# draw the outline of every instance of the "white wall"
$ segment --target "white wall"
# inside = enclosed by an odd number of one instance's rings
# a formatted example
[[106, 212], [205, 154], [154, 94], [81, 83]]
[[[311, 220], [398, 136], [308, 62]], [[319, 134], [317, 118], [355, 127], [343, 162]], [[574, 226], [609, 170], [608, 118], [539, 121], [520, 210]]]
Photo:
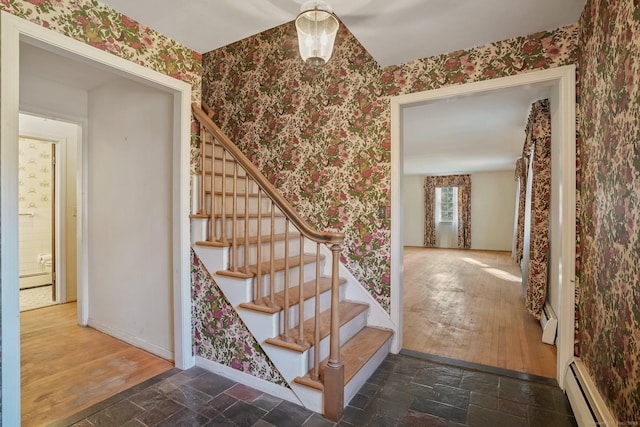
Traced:
[[20, 80], [20, 110], [38, 114], [49, 115], [55, 111], [55, 117], [79, 121], [87, 118], [88, 94], [86, 90], [66, 86], [31, 74], [26, 70], [21, 69]]
[[471, 249], [491, 250], [511, 251], [513, 238], [514, 216], [516, 200], [516, 182], [514, 178], [514, 171], [496, 171], [494, 172], [477, 172], [471, 174], [472, 189], [471, 204], [472, 219], [471, 230]]
[[89, 134], [87, 152], [87, 192], [88, 196], [87, 217], [89, 325], [168, 359], [173, 359], [172, 308], [172, 173], [173, 96], [128, 80], [121, 79], [89, 92]]
[[403, 213], [404, 237], [404, 244], [407, 246], [424, 246], [424, 176], [420, 175], [406, 175], [403, 177], [404, 199]]
[[[516, 198], [516, 183], [514, 179], [514, 171], [493, 171], [491, 172], [476, 172], [471, 174], [472, 189], [471, 206], [472, 217], [471, 232], [472, 249], [511, 251], [513, 236], [514, 217]], [[405, 175], [403, 179], [404, 197], [403, 215], [404, 221], [404, 245], [409, 246], [423, 246], [424, 240], [424, 175]]]

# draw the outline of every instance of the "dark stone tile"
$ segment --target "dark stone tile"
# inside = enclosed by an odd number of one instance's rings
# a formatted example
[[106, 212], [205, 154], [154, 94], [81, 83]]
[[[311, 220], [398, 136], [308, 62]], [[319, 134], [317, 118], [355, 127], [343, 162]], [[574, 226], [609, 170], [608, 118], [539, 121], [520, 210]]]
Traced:
[[377, 417], [383, 417], [388, 419], [392, 419], [397, 421], [404, 417], [412, 402], [412, 398], [403, 402], [386, 400], [381, 398], [373, 398], [364, 409], [365, 418], [370, 418], [371, 420]]
[[127, 422], [133, 420], [136, 416], [144, 413], [144, 410], [127, 400], [123, 400], [107, 408], [88, 418], [88, 421], [93, 425], [99, 427], [111, 427], [117, 425], [123, 425]]
[[242, 384], [236, 384], [224, 392], [227, 394], [249, 403], [259, 397], [263, 393], [255, 389]]
[[142, 422], [137, 419], [133, 419], [125, 423], [122, 427], [148, 427], [148, 424], [146, 424]]
[[93, 424], [92, 424], [87, 420], [86, 419], [74, 424], [72, 424], [72, 427], [93, 427]]
[[442, 403], [418, 397], [416, 397], [413, 401], [410, 408], [416, 411], [433, 415], [448, 420], [463, 422], [466, 420], [467, 411], [463, 409], [452, 406]]
[[136, 418], [147, 425], [154, 425], [162, 421], [183, 409], [185, 407], [164, 395], [152, 389], [148, 389], [131, 397], [132, 402], [144, 409], [144, 413], [137, 416]]
[[528, 417], [529, 413], [529, 407], [525, 404], [509, 400], [499, 399], [498, 402], [498, 407], [499, 411], [510, 414], [522, 417]]
[[217, 375], [212, 373], [209, 371], [200, 367], [195, 366], [186, 370], [182, 371], [182, 374], [190, 378], [195, 378], [202, 375]]
[[483, 407], [488, 409], [492, 409], [497, 410], [498, 408], [498, 398], [493, 396], [489, 396], [477, 393], [472, 391], [470, 394], [470, 404]]
[[167, 396], [176, 401], [190, 408], [199, 408], [213, 399], [210, 395], [209, 395], [186, 385], [182, 385], [166, 393]]
[[460, 388], [475, 392], [489, 396], [499, 396], [499, 377], [495, 375], [479, 372], [469, 371], [464, 373], [460, 384]]
[[191, 407], [191, 409], [211, 419], [215, 418], [221, 413], [229, 407], [236, 403], [238, 400], [233, 397], [228, 395], [224, 393], [221, 393], [207, 402], [203, 402], [200, 404]]
[[267, 412], [262, 409], [256, 407], [242, 401], [237, 401], [234, 405], [225, 410], [222, 415], [233, 422], [236, 425], [240, 427], [247, 427], [251, 426], [265, 415]]
[[447, 421], [441, 418], [428, 414], [411, 410], [409, 410], [406, 414], [400, 421], [402, 426], [413, 427], [447, 427]]
[[533, 426], [558, 427], [577, 427], [577, 423], [574, 417], [571, 415], [562, 414], [541, 408], [533, 407], [529, 407], [529, 413], [530, 425]]
[[301, 426], [306, 427], [331, 427], [335, 425], [336, 424], [328, 420], [321, 415], [316, 413], [315, 413]]
[[390, 371], [376, 370], [367, 381], [367, 383], [369, 383], [377, 385], [384, 385], [393, 375], [394, 374]]
[[501, 399], [510, 400], [526, 404], [530, 406], [534, 406], [544, 408], [554, 408], [554, 393], [560, 389], [540, 384], [502, 377], [500, 379], [500, 387], [499, 396]]
[[365, 413], [363, 410], [348, 406], [345, 409], [343, 417], [341, 420], [341, 424], [343, 422], [356, 426], [366, 426], [370, 420], [373, 414], [369, 412]]
[[414, 377], [413, 382], [420, 384], [432, 386], [436, 384], [441, 384], [459, 388], [463, 375], [463, 371], [461, 369], [445, 366], [436, 366], [432, 367], [422, 368]]
[[252, 427], [280, 427], [275, 425], [268, 422], [263, 419], [261, 419], [252, 425]]
[[470, 392], [464, 389], [452, 387], [440, 384], [436, 384], [433, 388], [433, 396], [432, 400], [452, 406], [466, 410], [469, 404]]
[[186, 383], [188, 386], [198, 390], [212, 397], [214, 397], [237, 384], [235, 381], [223, 377], [215, 374], [205, 374], [207, 375], [202, 375]]
[[554, 399], [554, 403], [555, 411], [562, 414], [567, 415], [573, 416], [574, 415], [567, 397], [561, 390], [556, 390], [553, 395]]
[[428, 399], [433, 399], [434, 395], [433, 387], [415, 383], [411, 383], [406, 386], [405, 391], [414, 397], [422, 397]]
[[235, 423], [226, 417], [222, 414], [221, 414], [216, 417], [206, 424], [206, 427], [231, 427], [235, 426]]
[[263, 417], [264, 420], [280, 427], [296, 427], [302, 425], [313, 413], [313, 412], [293, 403], [286, 401], [284, 401]]
[[185, 407], [184, 409], [168, 418], [162, 422], [158, 424], [157, 423], [157, 427], [182, 427], [203, 426], [209, 422], [208, 418], [191, 410]]
[[254, 400], [253, 399], [252, 405], [256, 406], [267, 411], [269, 411], [279, 405], [283, 400], [274, 396], [270, 395], [264, 392], [263, 394]]
[[[494, 427], [498, 426], [503, 427], [523, 427], [528, 425], [528, 419], [524, 417], [518, 417], [514, 415], [506, 414], [498, 411], [480, 407], [471, 404], [468, 411], [467, 424], [470, 427]], [[543, 424], [539, 426], [547, 427]]]
[[384, 371], [392, 372], [395, 368], [396, 366], [396, 362], [389, 360], [385, 360], [378, 366], [377, 370]]
[[379, 416], [378, 416], [371, 419], [367, 425], [367, 427], [396, 427], [398, 423], [398, 421], [394, 419], [390, 419], [385, 417]]
[[365, 397], [365, 396], [360, 394], [356, 394], [349, 403], [348, 405], [359, 409], [364, 409], [364, 408], [367, 404], [369, 402], [369, 398]]
[[468, 427], [467, 424], [460, 423], [452, 421], [448, 421], [447, 426], [448, 427]]
[[370, 398], [376, 395], [381, 389], [379, 385], [367, 382], [359, 389], [358, 394], [362, 395], [368, 398]]

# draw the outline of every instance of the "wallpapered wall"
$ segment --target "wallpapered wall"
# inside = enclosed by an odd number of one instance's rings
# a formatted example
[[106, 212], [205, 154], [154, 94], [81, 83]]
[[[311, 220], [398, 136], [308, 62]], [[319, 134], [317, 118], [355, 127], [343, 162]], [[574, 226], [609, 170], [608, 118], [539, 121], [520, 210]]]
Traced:
[[382, 306], [389, 310], [390, 294], [390, 220], [377, 218], [378, 206], [390, 204], [390, 96], [505, 76], [532, 70], [560, 66], [576, 62], [577, 25], [494, 43], [476, 48], [423, 59], [382, 70], [347, 29], [341, 25], [333, 57], [323, 70], [316, 74], [305, 69], [298, 56], [294, 24], [289, 23], [203, 55], [203, 99], [217, 111], [216, 122], [313, 225], [321, 229], [344, 231], [347, 236], [342, 260]]
[[581, 292], [579, 306], [580, 354], [597, 386], [621, 422], [640, 422], [640, 141], [640, 7], [636, 1], [588, 0], [580, 24], [580, 110], [582, 114], [579, 120], [582, 206], [580, 210], [581, 238], [579, 265]]

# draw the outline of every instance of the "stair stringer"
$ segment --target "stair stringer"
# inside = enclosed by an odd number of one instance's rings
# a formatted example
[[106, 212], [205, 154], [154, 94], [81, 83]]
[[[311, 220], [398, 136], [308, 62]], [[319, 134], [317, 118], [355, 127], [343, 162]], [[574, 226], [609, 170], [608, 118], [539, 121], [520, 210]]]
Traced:
[[[201, 240], [197, 237], [192, 239], [192, 247], [242, 321], [288, 384], [293, 395], [298, 401], [290, 400], [320, 414], [324, 412], [324, 392], [293, 382], [296, 377], [305, 375], [313, 358], [308, 351], [300, 353], [265, 343], [265, 339], [277, 336], [280, 314], [261, 313], [241, 308], [238, 304], [252, 302], [252, 279], [242, 279], [219, 275], [212, 272], [228, 269], [229, 259], [229, 248], [221, 248], [196, 245], [194, 241]], [[340, 263], [340, 277], [346, 279], [346, 283], [341, 285], [340, 300], [346, 300], [368, 304], [369, 308], [364, 313], [365, 319], [360, 326], [369, 326], [392, 330], [396, 337], [397, 327], [383, 308], [344, 266]], [[344, 404], [346, 406], [387, 355], [391, 348], [389, 339], [378, 351], [365, 367], [358, 372], [345, 387]], [[321, 263], [321, 270], [326, 276], [331, 274], [331, 264], [325, 260], [331, 260], [331, 251], [324, 245], [320, 245], [324, 259]], [[192, 219], [197, 225], [191, 230], [198, 234], [205, 229], [198, 219]], [[260, 383], [247, 383], [247, 385], [260, 389]], [[322, 353], [328, 352], [328, 342], [320, 348], [326, 347]], [[310, 251], [315, 250], [315, 244], [311, 245]], [[346, 341], [341, 334], [341, 342]]]
[[[369, 305], [367, 321], [367, 326], [391, 330], [393, 334], [391, 349], [395, 348], [398, 332], [398, 326], [391, 319], [390, 315], [386, 311], [361, 284], [350, 272], [341, 261], [339, 264], [339, 277], [346, 279], [345, 295], [345, 299], [358, 302], [364, 303]], [[325, 255], [325, 259], [331, 259], [332, 254], [330, 249], [325, 245], [320, 245], [320, 251], [322, 255]], [[326, 262], [323, 266], [322, 274], [327, 275], [331, 274], [331, 264]], [[305, 242], [305, 250], [315, 250], [315, 243], [308, 247]]]

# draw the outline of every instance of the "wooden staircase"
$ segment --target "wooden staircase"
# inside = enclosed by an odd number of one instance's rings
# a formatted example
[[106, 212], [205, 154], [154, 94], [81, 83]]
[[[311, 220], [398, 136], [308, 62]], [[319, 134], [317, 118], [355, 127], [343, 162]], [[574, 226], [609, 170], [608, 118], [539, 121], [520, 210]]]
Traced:
[[[340, 420], [345, 405], [373, 372], [389, 352], [393, 332], [371, 318], [372, 301], [364, 296], [360, 285], [340, 277], [339, 258], [344, 238], [343, 233], [321, 232], [309, 226], [271, 184], [212, 121], [213, 113], [209, 107], [192, 104], [193, 113], [200, 124], [200, 157], [199, 174], [192, 182], [192, 195], [195, 214], [191, 215], [193, 248], [215, 279], [220, 288], [286, 381], [301, 404], [333, 421]], [[361, 301], [346, 298], [347, 293]]]

